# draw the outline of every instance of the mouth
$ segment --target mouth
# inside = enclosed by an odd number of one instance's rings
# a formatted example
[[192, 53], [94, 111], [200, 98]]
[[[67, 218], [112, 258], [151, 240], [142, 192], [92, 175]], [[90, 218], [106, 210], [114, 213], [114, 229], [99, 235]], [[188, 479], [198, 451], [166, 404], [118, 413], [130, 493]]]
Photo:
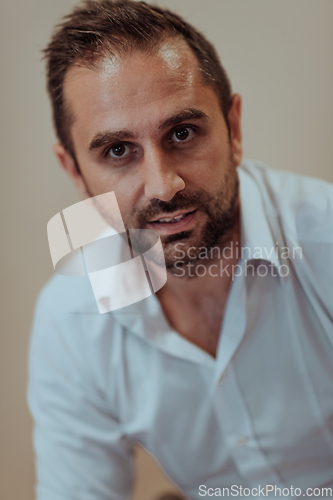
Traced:
[[164, 214], [155, 220], [151, 221], [147, 223], [147, 228], [152, 229], [156, 231], [161, 235], [168, 235], [173, 234], [190, 229], [190, 226], [192, 226], [196, 217], [197, 209], [187, 212], [179, 213], [181, 212], [170, 214]]

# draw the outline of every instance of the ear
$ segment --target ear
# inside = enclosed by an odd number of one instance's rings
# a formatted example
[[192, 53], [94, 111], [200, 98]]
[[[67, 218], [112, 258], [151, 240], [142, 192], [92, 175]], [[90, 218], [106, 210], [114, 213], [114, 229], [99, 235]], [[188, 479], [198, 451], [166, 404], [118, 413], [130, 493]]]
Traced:
[[240, 94], [234, 94], [231, 99], [231, 103], [228, 115], [230, 129], [231, 139], [231, 143], [233, 154], [234, 160], [237, 167], [241, 163], [243, 154], [242, 143], [241, 118], [242, 101]]
[[53, 146], [53, 150], [61, 166], [65, 171], [68, 175], [74, 184], [78, 191], [81, 199], [86, 199], [91, 197], [87, 190], [86, 185], [83, 178], [81, 174], [78, 170], [76, 164], [72, 155], [59, 143], [58, 143]]

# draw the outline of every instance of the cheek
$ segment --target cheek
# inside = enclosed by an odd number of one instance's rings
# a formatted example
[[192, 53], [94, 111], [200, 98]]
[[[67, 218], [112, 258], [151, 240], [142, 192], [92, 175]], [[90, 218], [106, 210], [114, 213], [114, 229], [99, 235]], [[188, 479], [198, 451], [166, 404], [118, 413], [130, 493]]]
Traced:
[[230, 145], [221, 139], [218, 138], [214, 141], [209, 141], [198, 153], [195, 157], [189, 169], [188, 179], [190, 182], [194, 182], [202, 188], [210, 190], [220, 184], [226, 176], [229, 169], [230, 157]]
[[125, 170], [113, 170], [105, 164], [104, 165], [96, 162], [87, 162], [83, 164], [79, 163], [84, 178], [88, 186], [95, 195], [113, 191], [118, 195], [119, 199], [124, 198], [131, 198], [132, 193], [134, 193], [136, 187], [140, 184], [134, 180], [133, 176], [129, 175]]

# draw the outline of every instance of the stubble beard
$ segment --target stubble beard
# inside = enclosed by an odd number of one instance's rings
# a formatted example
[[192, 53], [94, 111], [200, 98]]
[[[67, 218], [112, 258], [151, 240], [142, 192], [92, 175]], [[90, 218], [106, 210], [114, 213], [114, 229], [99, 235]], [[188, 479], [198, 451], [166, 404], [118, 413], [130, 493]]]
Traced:
[[[228, 165], [223, 181], [217, 193], [214, 196], [202, 189], [190, 192], [182, 191], [176, 194], [170, 202], [165, 202], [154, 198], [148, 208], [135, 212], [135, 225], [131, 224], [131, 227], [144, 229], [148, 221], [162, 213], [170, 213], [180, 210], [196, 208], [200, 212], [205, 214], [207, 219], [199, 232], [196, 228], [167, 236], [161, 236], [164, 254], [165, 264], [168, 271], [172, 273], [176, 272], [178, 267], [185, 266], [189, 261], [193, 264], [198, 263], [200, 252], [205, 248], [210, 255], [210, 249], [218, 245], [223, 248], [229, 241], [234, 228], [237, 222], [238, 208], [239, 181], [232, 153], [230, 153]], [[180, 259], [180, 247], [182, 258]], [[191, 247], [190, 256], [188, 251]]]

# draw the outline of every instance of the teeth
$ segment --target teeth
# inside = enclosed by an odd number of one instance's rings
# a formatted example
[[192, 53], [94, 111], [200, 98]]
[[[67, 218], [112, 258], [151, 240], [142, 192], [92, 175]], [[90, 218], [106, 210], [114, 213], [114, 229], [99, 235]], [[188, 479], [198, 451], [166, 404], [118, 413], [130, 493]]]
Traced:
[[158, 220], [159, 223], [164, 223], [177, 222], [183, 219], [188, 214], [184, 214], [173, 218], [163, 218]]

